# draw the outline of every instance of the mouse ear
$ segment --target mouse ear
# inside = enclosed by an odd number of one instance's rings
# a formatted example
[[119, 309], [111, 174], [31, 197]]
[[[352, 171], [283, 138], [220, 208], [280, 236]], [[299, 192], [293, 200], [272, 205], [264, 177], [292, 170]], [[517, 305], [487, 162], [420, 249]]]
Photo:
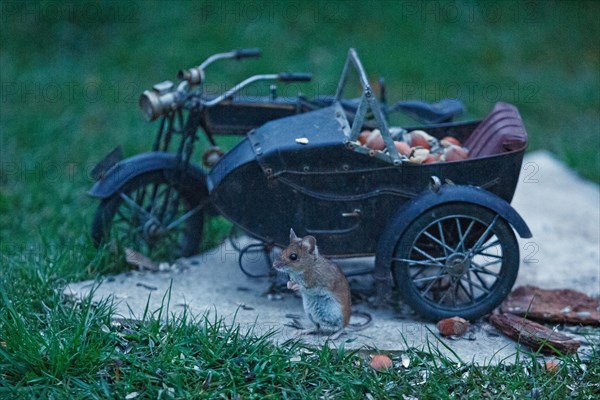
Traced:
[[306, 249], [307, 250], [309, 254], [313, 254], [317, 250], [316, 243], [316, 239], [312, 236], [307, 236], [302, 239], [302, 247]]
[[298, 240], [298, 238], [293, 229], [291, 227], [290, 232], [290, 242], [292, 242], [296, 240]]

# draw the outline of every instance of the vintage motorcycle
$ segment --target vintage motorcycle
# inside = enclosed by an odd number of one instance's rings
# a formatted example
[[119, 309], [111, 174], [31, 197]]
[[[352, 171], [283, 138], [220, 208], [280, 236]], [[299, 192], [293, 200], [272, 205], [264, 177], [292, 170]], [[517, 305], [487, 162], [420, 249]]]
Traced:
[[[100, 161], [92, 172], [92, 177], [97, 181], [88, 194], [101, 200], [92, 225], [92, 238], [97, 246], [111, 237], [151, 257], [171, 259], [196, 254], [202, 242], [204, 219], [199, 210], [205, 206], [200, 201], [206, 197], [205, 171], [191, 160], [197, 151], [202, 151], [202, 163], [208, 170], [225, 154], [216, 141], [217, 136], [235, 136], [242, 138], [249, 131], [269, 121], [330, 106], [335, 100], [333, 96], [319, 96], [309, 99], [301, 95], [294, 97], [278, 97], [276, 85], [270, 86], [270, 96], [249, 96], [240, 94], [244, 88], [259, 81], [298, 82], [309, 82], [313, 76], [309, 73], [256, 74], [217, 96], [205, 93], [205, 70], [217, 60], [255, 58], [260, 56], [260, 49], [243, 49], [211, 55], [197, 67], [178, 71], [179, 84], [164, 80], [140, 96], [140, 106], [148, 121], [160, 120], [157, 133], [151, 151], [125, 159], [119, 146]], [[386, 110], [388, 114], [399, 111], [427, 123], [449, 121], [464, 112], [464, 107], [459, 100], [445, 99], [431, 104], [421, 101], [400, 101]], [[343, 107], [351, 120], [356, 111], [357, 99], [342, 100]], [[208, 146], [199, 149], [199, 131], [206, 139]], [[385, 87], [382, 79], [380, 101], [385, 105]], [[374, 126], [371, 115], [365, 124]]]
[[[472, 320], [489, 312], [507, 296], [516, 278], [519, 265], [519, 249], [513, 229], [523, 237], [532, 237], [526, 223], [509, 204], [513, 196], [527, 142], [527, 134], [516, 107], [500, 102], [483, 121], [451, 122], [457, 108], [451, 104], [442, 119], [413, 128], [390, 127], [386, 115], [389, 109], [374, 93], [357, 53], [351, 48], [334, 96], [312, 99], [271, 97], [260, 100], [233, 96], [244, 86], [258, 80], [307, 81], [309, 74], [271, 74], [252, 77], [214, 99], [202, 96], [202, 90], [189, 91], [190, 85], [202, 85], [205, 67], [215, 59], [255, 56], [256, 50], [242, 50], [213, 56], [199, 66], [179, 73], [180, 84], [163, 84], [143, 94], [140, 103], [150, 120], [162, 117], [153, 151], [119, 161], [118, 154], [109, 155], [96, 172], [99, 179], [89, 193], [101, 199], [92, 226], [92, 237], [99, 243], [115, 240], [153, 257], [165, 255], [188, 256], [196, 253], [203, 238], [204, 220], [219, 214], [264, 245], [264, 249], [286, 246], [290, 226], [299, 234], [313, 234], [328, 257], [375, 256], [375, 267], [364, 271], [374, 276], [379, 297], [387, 299], [394, 285], [402, 299], [423, 316], [434, 319], [458, 315]], [[413, 130], [423, 130], [436, 139], [452, 137], [469, 147], [468, 159], [417, 164], [397, 150], [396, 143]], [[208, 172], [191, 161], [199, 127], [205, 132], [211, 145], [202, 156]], [[244, 135], [235, 147], [224, 154], [215, 145], [214, 134]], [[365, 146], [358, 140], [361, 133], [378, 129], [385, 145], [377, 151]], [[342, 96], [350, 73], [357, 74], [362, 92], [358, 99], [345, 100]], [[174, 136], [181, 137], [174, 154], [168, 151]], [[416, 108], [423, 114], [436, 108], [426, 104]]]

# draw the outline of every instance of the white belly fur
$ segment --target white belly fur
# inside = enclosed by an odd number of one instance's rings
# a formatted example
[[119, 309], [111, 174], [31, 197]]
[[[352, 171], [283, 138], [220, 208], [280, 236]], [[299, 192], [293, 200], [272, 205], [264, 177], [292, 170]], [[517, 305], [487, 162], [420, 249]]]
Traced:
[[326, 330], [336, 331], [344, 328], [343, 323], [343, 316], [341, 304], [329, 293], [327, 291], [316, 289], [304, 289], [302, 291], [303, 307], [309, 319], [315, 324], [319, 324], [321, 329]]

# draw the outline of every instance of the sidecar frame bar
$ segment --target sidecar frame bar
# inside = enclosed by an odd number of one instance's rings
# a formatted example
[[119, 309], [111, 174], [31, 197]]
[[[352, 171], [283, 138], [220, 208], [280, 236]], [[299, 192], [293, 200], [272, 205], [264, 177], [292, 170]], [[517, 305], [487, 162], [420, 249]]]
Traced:
[[[370, 85], [363, 66], [355, 50], [351, 48], [348, 53], [348, 56], [336, 91], [335, 100], [339, 102], [346, 84], [351, 64], [357, 72], [362, 88], [362, 93], [359, 105], [355, 116], [352, 125], [349, 138], [350, 142], [356, 142], [360, 133], [365, 119], [366, 113], [370, 108], [380, 130], [387, 152], [385, 159], [389, 162], [396, 166], [402, 165], [402, 158], [396, 148], [388, 127], [387, 121]], [[352, 150], [369, 153], [369, 149], [364, 149], [360, 146], [352, 146]]]

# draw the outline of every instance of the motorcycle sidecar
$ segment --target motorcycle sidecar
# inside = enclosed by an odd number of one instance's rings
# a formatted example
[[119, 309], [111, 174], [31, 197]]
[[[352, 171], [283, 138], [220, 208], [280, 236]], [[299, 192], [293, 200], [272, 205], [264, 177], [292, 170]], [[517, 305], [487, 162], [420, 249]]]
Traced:
[[427, 164], [413, 164], [401, 158], [393, 146], [384, 117], [377, 118], [378, 109], [356, 53], [351, 50], [345, 73], [350, 62], [358, 70], [364, 89], [362, 113], [369, 107], [373, 111], [386, 141], [386, 150], [377, 152], [365, 148], [356, 141], [361, 125], [360, 112], [351, 124], [339, 103], [319, 110], [270, 122], [248, 133], [247, 137], [217, 163], [207, 178], [211, 202], [220, 213], [257, 239], [282, 247], [286, 245], [290, 226], [300, 235], [310, 234], [316, 237], [322, 253], [332, 257], [376, 255], [374, 277], [378, 283], [379, 295], [385, 298], [393, 281], [402, 299], [426, 318], [437, 319], [458, 315], [470, 319], [478, 318], [494, 309], [508, 294], [516, 278], [519, 265], [519, 248], [512, 228], [523, 237], [532, 236], [527, 226], [510, 204], [516, 186], [526, 145], [526, 133], [516, 107], [500, 103], [484, 121], [452, 123], [421, 127], [434, 137], [454, 136], [473, 149], [468, 160]]

